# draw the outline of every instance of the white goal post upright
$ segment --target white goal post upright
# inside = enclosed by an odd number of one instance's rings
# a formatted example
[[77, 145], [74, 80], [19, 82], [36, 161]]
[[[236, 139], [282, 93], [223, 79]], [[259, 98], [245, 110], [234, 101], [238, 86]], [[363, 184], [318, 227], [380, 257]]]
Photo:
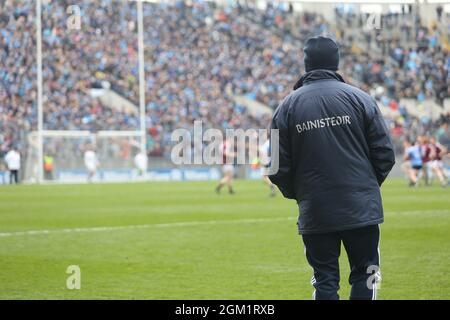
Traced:
[[37, 182], [42, 183], [44, 178], [43, 169], [44, 164], [43, 153], [43, 90], [42, 67], [42, 19], [41, 4], [41, 0], [37, 0], [36, 3], [36, 46], [37, 50], [36, 54], [37, 64], [37, 141], [38, 145], [37, 160], [38, 168], [37, 175], [38, 173]]
[[143, 27], [143, 8], [142, 1], [137, 0], [137, 5], [138, 29], [138, 47], [139, 81], [139, 108], [141, 139], [141, 152], [146, 152], [146, 110], [145, 87], [145, 68], [144, 53], [145, 49], [144, 44]]
[[85, 130], [43, 130], [41, 135], [45, 138], [51, 137], [60, 138], [72, 138], [87, 137], [85, 138], [94, 137], [141, 137], [141, 131], [109, 130], [100, 131], [96, 132], [92, 132]]

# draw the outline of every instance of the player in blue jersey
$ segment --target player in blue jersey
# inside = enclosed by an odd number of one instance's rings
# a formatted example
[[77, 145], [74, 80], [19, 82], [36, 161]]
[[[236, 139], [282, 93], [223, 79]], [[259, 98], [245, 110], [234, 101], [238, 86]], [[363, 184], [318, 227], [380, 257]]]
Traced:
[[419, 173], [422, 169], [423, 165], [422, 155], [420, 145], [417, 143], [412, 143], [406, 140], [404, 143], [404, 161], [410, 161], [408, 165], [404, 167], [406, 171], [410, 181], [410, 186], [419, 186]]

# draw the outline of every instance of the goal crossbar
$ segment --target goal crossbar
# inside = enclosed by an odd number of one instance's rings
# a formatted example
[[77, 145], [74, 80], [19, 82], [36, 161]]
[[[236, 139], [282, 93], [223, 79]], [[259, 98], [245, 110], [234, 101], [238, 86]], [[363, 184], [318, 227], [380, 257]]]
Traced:
[[142, 131], [116, 131], [112, 130], [110, 131], [106, 130], [104, 131], [92, 132], [85, 130], [42, 130], [42, 137], [58, 137], [71, 138], [90, 137], [94, 136], [99, 137], [142, 137], [143, 133]]

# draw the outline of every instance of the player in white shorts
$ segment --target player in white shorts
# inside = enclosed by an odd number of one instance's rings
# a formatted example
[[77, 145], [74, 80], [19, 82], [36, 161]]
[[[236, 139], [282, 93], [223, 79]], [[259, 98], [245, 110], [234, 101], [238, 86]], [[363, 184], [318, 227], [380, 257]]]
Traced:
[[86, 168], [88, 172], [88, 179], [87, 177], [88, 182], [92, 182], [93, 179], [96, 174], [97, 169], [99, 165], [99, 160], [98, 162], [97, 156], [92, 146], [89, 146], [85, 152], [84, 155], [84, 163]]
[[146, 173], [148, 164], [148, 158], [145, 152], [142, 151], [135, 155], [134, 161], [135, 165], [138, 170], [138, 176], [140, 177], [144, 177]]

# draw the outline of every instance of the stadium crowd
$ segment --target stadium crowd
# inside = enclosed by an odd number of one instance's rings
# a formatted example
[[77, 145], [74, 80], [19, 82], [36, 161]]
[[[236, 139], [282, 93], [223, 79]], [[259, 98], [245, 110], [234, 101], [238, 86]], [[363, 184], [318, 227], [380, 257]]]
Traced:
[[[268, 127], [269, 116], [252, 116], [247, 109], [235, 101], [235, 95], [242, 95], [274, 108], [293, 85], [303, 69], [301, 49], [306, 38], [312, 35], [325, 34], [334, 36], [341, 45], [342, 61], [340, 71], [347, 81], [370, 92], [382, 106], [399, 111], [399, 116], [387, 119], [394, 136], [403, 137], [428, 132], [448, 140], [449, 114], [434, 122], [427, 117], [419, 118], [413, 116], [399, 103], [401, 98], [413, 98], [420, 102], [431, 98], [441, 105], [450, 94], [449, 78], [450, 55], [442, 40], [443, 35], [439, 23], [427, 27], [407, 12], [395, 15], [383, 16], [381, 29], [366, 29], [364, 16], [354, 16], [336, 10], [337, 27], [330, 24], [319, 13], [293, 12], [293, 7], [277, 8], [269, 5], [265, 11], [241, 5], [220, 8], [203, 1], [193, 1], [190, 6], [180, 1], [173, 5], [144, 3], [146, 112], [150, 155], [159, 156], [167, 154], [171, 130], [181, 127], [190, 128], [194, 120], [202, 120], [205, 127], [231, 128]], [[136, 105], [138, 101], [137, 13], [135, 2], [106, 0], [81, 2], [81, 24], [79, 29], [68, 29], [66, 9], [73, 3], [66, 0], [52, 1], [43, 1], [42, 22], [43, 56], [44, 129], [63, 130], [132, 130], [139, 127], [137, 113], [120, 111], [111, 108], [89, 94], [89, 89], [107, 86]], [[24, 133], [36, 129], [37, 117], [36, 97], [37, 85], [35, 3], [28, 0], [0, 1], [0, 126], [0, 152], [6, 152], [13, 144], [23, 140]]]
[[[123, 112], [105, 107], [100, 100], [92, 98], [88, 93], [88, 89], [101, 87], [103, 82], [107, 82], [112, 89], [128, 99], [136, 101], [138, 64], [137, 59], [137, 35], [134, 31], [136, 16], [135, 3], [119, 1], [90, 1], [83, 4], [79, 11], [80, 21], [79, 27], [73, 21], [73, 26], [69, 24], [66, 13], [67, 8], [71, 7], [74, 1], [49, 1], [43, 7], [42, 21], [43, 25], [43, 92], [46, 99], [45, 103], [44, 121], [46, 128], [56, 130], [69, 130], [73, 129], [92, 130], [126, 130], [138, 127], [138, 121], [133, 117]], [[78, 9], [72, 9], [71, 15], [76, 17]]]

